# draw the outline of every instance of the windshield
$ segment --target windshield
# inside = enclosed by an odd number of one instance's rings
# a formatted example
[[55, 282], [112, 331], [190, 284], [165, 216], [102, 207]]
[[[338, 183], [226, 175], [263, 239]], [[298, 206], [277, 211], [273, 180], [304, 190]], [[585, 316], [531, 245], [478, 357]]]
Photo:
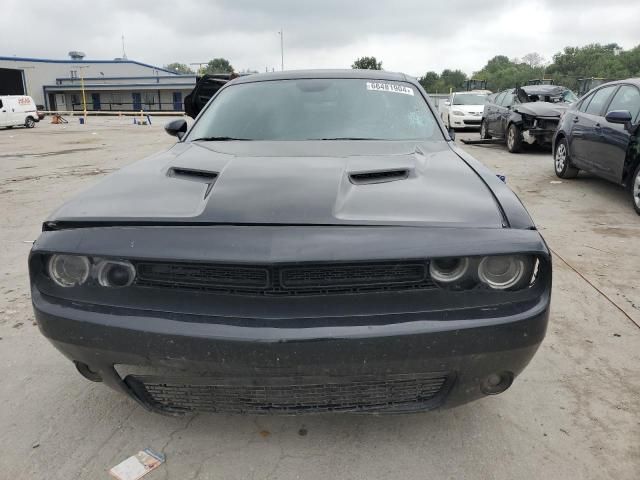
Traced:
[[574, 93], [574, 92], [570, 90], [566, 90], [562, 95], [562, 101], [568, 103], [572, 103], [577, 102], [578, 98]]
[[487, 96], [486, 94], [469, 93], [462, 93], [460, 94], [455, 94], [453, 97], [453, 105], [482, 105], [485, 103]]
[[443, 139], [434, 117], [419, 91], [409, 83], [358, 79], [300, 79], [256, 82], [232, 85], [222, 90], [200, 117], [190, 132], [188, 140], [333, 140], [337, 139], [410, 140]]

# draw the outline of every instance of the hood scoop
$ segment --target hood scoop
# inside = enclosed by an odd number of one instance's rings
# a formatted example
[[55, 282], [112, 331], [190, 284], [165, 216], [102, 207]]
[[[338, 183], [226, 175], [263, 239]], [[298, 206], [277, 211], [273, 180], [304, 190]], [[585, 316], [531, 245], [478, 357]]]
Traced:
[[179, 167], [171, 167], [167, 172], [167, 176], [170, 177], [197, 182], [204, 183], [208, 185], [204, 195], [205, 199], [209, 194], [218, 176], [217, 172], [195, 169]]
[[375, 184], [403, 180], [407, 179], [410, 173], [409, 169], [390, 169], [388, 170], [382, 170], [359, 172], [353, 172], [349, 173], [349, 179], [352, 184], [358, 185]]

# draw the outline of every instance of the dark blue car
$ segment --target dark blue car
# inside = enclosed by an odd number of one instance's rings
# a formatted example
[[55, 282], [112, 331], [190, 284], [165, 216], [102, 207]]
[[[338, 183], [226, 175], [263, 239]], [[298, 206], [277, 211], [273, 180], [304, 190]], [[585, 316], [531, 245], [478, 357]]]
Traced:
[[637, 138], [640, 125], [640, 78], [607, 83], [591, 91], [573, 105], [564, 113], [554, 137], [553, 148], [555, 171], [559, 178], [575, 178], [581, 169], [629, 188], [634, 208], [640, 215], [640, 149]]

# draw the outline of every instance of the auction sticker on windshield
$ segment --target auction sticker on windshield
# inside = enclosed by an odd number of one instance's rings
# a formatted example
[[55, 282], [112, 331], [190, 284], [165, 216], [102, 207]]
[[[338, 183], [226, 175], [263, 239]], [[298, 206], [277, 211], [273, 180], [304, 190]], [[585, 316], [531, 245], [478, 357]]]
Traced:
[[367, 90], [378, 91], [383, 91], [397, 93], [405, 94], [413, 96], [414, 92], [412, 88], [405, 86], [401, 85], [378, 82], [366, 82], [366, 86]]

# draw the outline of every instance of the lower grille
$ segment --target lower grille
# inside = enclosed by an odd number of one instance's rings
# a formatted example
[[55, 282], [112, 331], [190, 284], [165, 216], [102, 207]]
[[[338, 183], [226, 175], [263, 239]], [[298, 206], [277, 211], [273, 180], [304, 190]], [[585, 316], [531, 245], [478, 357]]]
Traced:
[[351, 381], [340, 380], [324, 383], [286, 383], [263, 385], [248, 384], [238, 385], [203, 380], [196, 383], [186, 383], [177, 379], [162, 380], [152, 377], [127, 377], [126, 381], [143, 400], [164, 411], [173, 412], [195, 411], [238, 414], [289, 413], [351, 412], [402, 409], [428, 409], [443, 391], [447, 381], [447, 375], [426, 375], [401, 375], [389, 376], [383, 379], [355, 379]]
[[481, 121], [480, 119], [476, 120], [475, 119], [473, 120], [464, 120], [464, 123], [468, 125], [480, 125]]

